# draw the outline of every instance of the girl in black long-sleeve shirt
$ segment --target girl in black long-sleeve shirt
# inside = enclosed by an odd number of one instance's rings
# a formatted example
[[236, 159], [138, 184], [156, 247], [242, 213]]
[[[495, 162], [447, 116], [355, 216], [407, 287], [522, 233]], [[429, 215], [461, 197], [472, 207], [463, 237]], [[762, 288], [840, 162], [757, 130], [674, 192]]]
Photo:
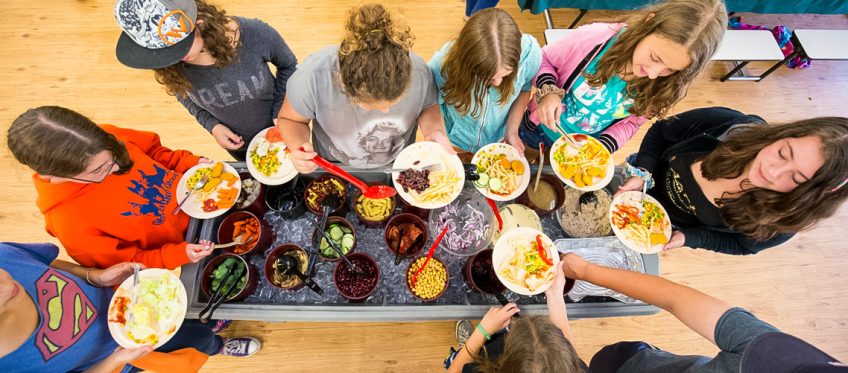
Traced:
[[[848, 118], [816, 118], [783, 125], [768, 125], [762, 118], [726, 108], [715, 107], [692, 110], [658, 122], [649, 129], [635, 158], [631, 164], [652, 174], [654, 185], [649, 191], [667, 210], [675, 231], [665, 249], [687, 246], [736, 255], [749, 255], [785, 242], [797, 232], [832, 214], [848, 195], [847, 188], [842, 188], [848, 174]], [[641, 190], [643, 179], [635, 175], [625, 182], [620, 190]]]

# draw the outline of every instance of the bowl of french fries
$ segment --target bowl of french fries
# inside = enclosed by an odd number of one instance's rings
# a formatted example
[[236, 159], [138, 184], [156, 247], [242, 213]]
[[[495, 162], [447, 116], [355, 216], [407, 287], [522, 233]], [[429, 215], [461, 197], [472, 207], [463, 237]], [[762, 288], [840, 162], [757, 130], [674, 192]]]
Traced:
[[[464, 169], [461, 160], [454, 154], [450, 154], [438, 143], [426, 141], [414, 143], [402, 150], [393, 163], [392, 168], [404, 170], [392, 173], [392, 180], [395, 188], [402, 199], [409, 204], [416, 207], [426, 209], [433, 209], [445, 206], [458, 197], [462, 190], [465, 179]], [[437, 165], [437, 167], [427, 167]]]

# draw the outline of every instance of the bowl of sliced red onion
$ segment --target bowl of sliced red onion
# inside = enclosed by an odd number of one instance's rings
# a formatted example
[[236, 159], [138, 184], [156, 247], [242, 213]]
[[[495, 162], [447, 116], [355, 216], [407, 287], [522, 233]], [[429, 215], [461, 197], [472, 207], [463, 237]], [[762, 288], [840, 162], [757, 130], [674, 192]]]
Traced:
[[484, 197], [473, 189], [465, 189], [455, 200], [443, 207], [431, 210], [429, 217], [428, 226], [430, 237], [436, 237], [446, 226], [448, 229], [440, 244], [441, 248], [452, 254], [460, 256], [471, 256], [490, 246], [496, 229], [496, 222], [492, 211]]

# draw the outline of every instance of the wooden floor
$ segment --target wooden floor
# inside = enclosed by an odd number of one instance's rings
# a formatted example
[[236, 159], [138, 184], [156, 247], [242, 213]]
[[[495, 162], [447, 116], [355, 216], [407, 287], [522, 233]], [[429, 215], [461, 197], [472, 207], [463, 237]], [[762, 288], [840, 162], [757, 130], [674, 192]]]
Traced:
[[[100, 123], [110, 123], [158, 132], [166, 145], [224, 160], [228, 156], [185, 110], [155, 82], [151, 72], [128, 69], [115, 60], [114, 49], [119, 33], [113, 14], [114, 0], [40, 1], [3, 0], [0, 7], [4, 20], [0, 25], [0, 136], [4, 145], [6, 128], [15, 117], [28, 108], [43, 105], [61, 105], [77, 110]], [[700, 250], [679, 249], [662, 258], [662, 275], [748, 309], [779, 328], [813, 343], [843, 361], [848, 361], [848, 259], [844, 245], [846, 207], [835, 217], [785, 244], [752, 257], [730, 257]], [[440, 371], [442, 360], [453, 341], [453, 321], [405, 323], [279, 323], [235, 322], [228, 333], [256, 335], [265, 342], [263, 351], [249, 359], [211, 357], [205, 371], [387, 372]], [[691, 87], [688, 97], [676, 107], [676, 112], [704, 106], [721, 105], [760, 115], [773, 122], [828, 115], [848, 116], [848, 62], [814, 62], [810, 70], [781, 69], [762, 83], [716, 81], [728, 68], [722, 63], [712, 64], [706, 74]], [[310, 52], [339, 41], [347, 8], [361, 2], [349, 0], [218, 0], [231, 14], [264, 19], [280, 32], [301, 61]], [[602, 346], [622, 340], [646, 340], [662, 348], [682, 354], [714, 354], [716, 349], [665, 312], [653, 316], [571, 321], [578, 351], [586, 362]], [[57, 242], [44, 232], [42, 218], [35, 206], [29, 171], [17, 164], [4, 146], [0, 154], [0, 167], [5, 173], [0, 184], [0, 241]], [[464, 2], [456, 0], [396, 0], [384, 3], [405, 16], [417, 37], [415, 51], [426, 59], [461, 29]], [[848, 29], [846, 16], [776, 16], [744, 15], [747, 23], [770, 25], [785, 24], [792, 27]], [[500, 6], [511, 13], [525, 32], [533, 34], [543, 43], [543, 16], [520, 13], [514, 1], [503, 1]], [[553, 13], [558, 27], [566, 26], [577, 12], [562, 9]], [[616, 154], [617, 161], [638, 147], [638, 138]], [[587, 20], [616, 17], [622, 13], [590, 12]], [[754, 70], [768, 65], [751, 64]]]

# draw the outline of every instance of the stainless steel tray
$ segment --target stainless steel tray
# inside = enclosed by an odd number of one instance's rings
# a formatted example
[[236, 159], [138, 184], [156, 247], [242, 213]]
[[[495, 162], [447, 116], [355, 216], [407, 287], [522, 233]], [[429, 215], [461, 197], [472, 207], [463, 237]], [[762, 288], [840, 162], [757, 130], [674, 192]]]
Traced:
[[[434, 303], [423, 303], [413, 298], [401, 280], [410, 261], [405, 261], [398, 266], [393, 266], [391, 255], [385, 247], [382, 228], [371, 229], [358, 225], [352, 211], [347, 218], [357, 227], [357, 252], [366, 252], [379, 263], [382, 273], [381, 283], [373, 296], [361, 303], [349, 303], [338, 295], [330, 275], [336, 263], [318, 261], [315, 279], [326, 292], [320, 297], [305, 288], [294, 292], [275, 289], [269, 285], [263, 274], [264, 253], [255, 254], [249, 260], [259, 269], [260, 283], [255, 293], [243, 302], [222, 304], [213, 317], [223, 319], [275, 321], [403, 321], [478, 318], [497, 302], [493, 296], [479, 294], [469, 290], [462, 277], [461, 269], [466, 259], [441, 252], [435, 254], [447, 263], [451, 279], [448, 291]], [[579, 318], [646, 315], [658, 312], [658, 308], [639, 302], [626, 304], [609, 297], [593, 297], [589, 296], [576, 303], [567, 298], [569, 318]], [[304, 217], [291, 221], [284, 221], [271, 210], [264, 218], [273, 223], [278, 237], [268, 250], [282, 243], [293, 242], [308, 250], [311, 245], [307, 243], [313, 227]], [[187, 289], [189, 302], [187, 317], [196, 318], [208, 299], [199, 289], [199, 273], [210, 257], [196, 264], [182, 266], [181, 278]], [[545, 296], [526, 297], [507, 292], [507, 298], [518, 303], [525, 314], [546, 314]], [[220, 219], [192, 220], [193, 226], [201, 226], [197, 235], [186, 235], [189, 242], [214, 237]], [[378, 171], [345, 168], [366, 181], [377, 181], [390, 184], [390, 176]], [[553, 215], [542, 219], [544, 231], [554, 240], [566, 237]], [[659, 271], [658, 255], [642, 255], [645, 273], [657, 275]], [[616, 176], [608, 189], [620, 184], [621, 178]], [[233, 163], [235, 169], [246, 169], [244, 163]], [[317, 172], [303, 177], [313, 178], [325, 174]], [[432, 243], [433, 237], [429, 237], [426, 248]], [[531, 166], [531, 171], [535, 173], [536, 166]], [[553, 172], [546, 166], [546, 171]]]

